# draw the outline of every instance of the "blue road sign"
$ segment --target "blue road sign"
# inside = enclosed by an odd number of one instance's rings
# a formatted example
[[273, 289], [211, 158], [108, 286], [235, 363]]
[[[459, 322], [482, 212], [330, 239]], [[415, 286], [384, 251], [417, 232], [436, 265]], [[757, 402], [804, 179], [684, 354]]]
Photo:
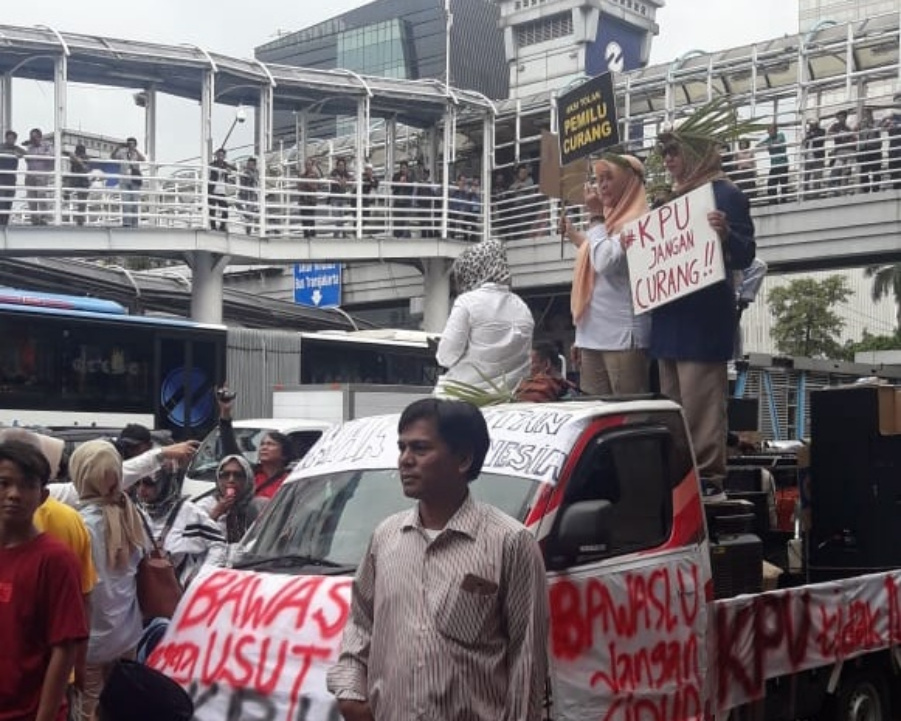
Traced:
[[336, 307], [341, 305], [342, 266], [338, 263], [297, 263], [294, 267], [294, 300], [296, 304], [312, 307]]

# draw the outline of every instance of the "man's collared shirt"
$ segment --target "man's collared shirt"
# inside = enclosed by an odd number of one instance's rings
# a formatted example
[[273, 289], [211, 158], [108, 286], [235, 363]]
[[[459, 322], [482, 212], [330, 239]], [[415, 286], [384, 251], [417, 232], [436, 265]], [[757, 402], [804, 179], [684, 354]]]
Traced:
[[499, 510], [468, 498], [432, 542], [420, 520], [418, 506], [389, 518], [375, 530], [354, 582], [351, 615], [344, 633], [338, 662], [328, 673], [328, 687], [339, 699], [368, 700], [376, 721], [424, 719], [435, 721], [533, 721], [541, 718], [547, 671], [548, 610], [545, 570], [538, 545], [528, 530]]

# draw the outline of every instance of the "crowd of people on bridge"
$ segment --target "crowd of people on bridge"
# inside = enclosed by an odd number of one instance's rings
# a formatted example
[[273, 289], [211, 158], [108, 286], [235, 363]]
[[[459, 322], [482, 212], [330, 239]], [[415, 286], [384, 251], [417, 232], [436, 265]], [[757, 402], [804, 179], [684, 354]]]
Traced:
[[[849, 122], [849, 111], [839, 110], [826, 128], [819, 118], [808, 118], [803, 128], [794, 128], [798, 137], [798, 150], [794, 154], [795, 166], [793, 170], [785, 128], [775, 123], [770, 124], [764, 137], [752, 147], [752, 141], [746, 138], [734, 143], [726, 143], [722, 149], [724, 171], [751, 200], [760, 197], [771, 203], [785, 202], [791, 197], [815, 198], [843, 194], [875, 192], [886, 189], [901, 189], [901, 114], [894, 112], [876, 120], [873, 109], [864, 107], [856, 123]], [[765, 180], [765, 192], [759, 185], [755, 151], [766, 151], [769, 165]]]

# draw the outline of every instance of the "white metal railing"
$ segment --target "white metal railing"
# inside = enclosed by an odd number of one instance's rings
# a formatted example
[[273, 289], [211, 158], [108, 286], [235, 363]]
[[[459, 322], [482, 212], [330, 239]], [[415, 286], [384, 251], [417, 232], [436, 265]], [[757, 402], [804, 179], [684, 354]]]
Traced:
[[[353, 174], [342, 181], [337, 175], [300, 177], [294, 165], [274, 167], [264, 179], [232, 165], [221, 178], [205, 177], [199, 164], [140, 162], [140, 176], [124, 173], [120, 162], [92, 158], [88, 174], [75, 174], [65, 159], [60, 171], [47, 156], [24, 156], [14, 170], [0, 171], [0, 224], [154, 228], [204, 228], [270, 238], [324, 238], [347, 237], [448, 238], [474, 242], [488, 235], [514, 241], [544, 238], [558, 231], [561, 203], [543, 196], [534, 182], [483, 191], [476, 176], [459, 179], [448, 189], [446, 207], [442, 186], [424, 179], [414, 183], [367, 178], [360, 184]], [[755, 205], [804, 202], [833, 196], [854, 203], [852, 195], [901, 189], [901, 114], [883, 105], [869, 127], [852, 113], [846, 129], [836, 132], [833, 107], [822, 124], [825, 134], [814, 140], [804, 134], [799, 121], [780, 123], [786, 143], [774, 154], [763, 144], [767, 133], [749, 135], [744, 157], [736, 157], [737, 146], [724, 154], [724, 170]], [[568, 216], [578, 222], [585, 219], [582, 207], [569, 207]], [[489, 202], [489, 228], [484, 227], [483, 203]], [[637, 151], [647, 152], [648, 141]]]

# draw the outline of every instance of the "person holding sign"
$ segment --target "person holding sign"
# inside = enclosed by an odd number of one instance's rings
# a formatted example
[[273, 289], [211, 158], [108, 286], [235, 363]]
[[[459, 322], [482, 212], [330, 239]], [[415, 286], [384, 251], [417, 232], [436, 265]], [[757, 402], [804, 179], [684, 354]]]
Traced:
[[625, 249], [619, 239], [623, 225], [646, 214], [648, 209], [644, 185], [644, 166], [636, 157], [608, 155], [594, 164], [597, 188], [586, 186], [585, 204], [593, 216], [587, 233], [578, 232], [567, 218], [563, 219], [563, 232], [577, 249], [571, 300], [571, 309], [576, 330], [575, 345], [580, 349], [581, 365], [580, 388], [589, 395], [621, 395], [648, 392], [649, 370], [646, 350], [650, 339], [650, 316], [634, 314]]
[[[651, 355], [658, 360], [661, 392], [682, 405], [692, 438], [705, 497], [710, 503], [722, 500], [726, 466], [727, 417], [726, 406], [727, 382], [727, 361], [732, 357], [737, 318], [734, 288], [728, 272], [725, 279], [678, 298], [652, 310]], [[735, 131], [732, 113], [718, 113], [713, 109], [708, 113], [729, 120], [721, 131], [717, 131], [718, 121], [700, 112], [676, 130], [659, 135], [657, 149], [673, 182], [672, 198], [678, 198], [709, 183], [712, 187], [716, 209], [708, 213], [707, 220], [719, 237], [727, 271], [739, 271], [751, 265], [755, 254], [754, 230], [748, 199], [723, 173], [717, 147], [726, 133]]]

